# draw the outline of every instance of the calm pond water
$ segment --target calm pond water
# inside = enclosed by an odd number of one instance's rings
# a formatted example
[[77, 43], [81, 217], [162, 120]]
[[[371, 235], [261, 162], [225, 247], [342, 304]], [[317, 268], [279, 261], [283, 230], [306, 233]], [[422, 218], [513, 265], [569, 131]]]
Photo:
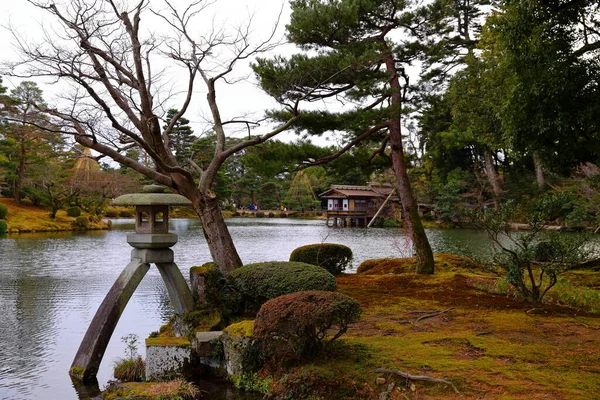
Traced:
[[[68, 374], [68, 370], [82, 338], [99, 305], [119, 274], [129, 261], [131, 248], [126, 242], [126, 234], [134, 230], [133, 220], [114, 220], [112, 231], [102, 231], [9, 235], [0, 239], [0, 400], [57, 399], [66, 400], [79, 398]], [[283, 219], [229, 219], [228, 224], [243, 263], [249, 263], [273, 260], [288, 260], [291, 252], [299, 246], [323, 242], [344, 244], [352, 248], [355, 257], [353, 271], [364, 259], [410, 255], [410, 243], [404, 231], [399, 229], [326, 227], [324, 221]], [[114, 361], [125, 354], [125, 345], [119, 338], [132, 333], [138, 335], [141, 342], [169, 318], [172, 312], [164, 285], [156, 268], [151, 268], [130, 301], [121, 318], [106, 352], [97, 378], [102, 389], [111, 378]], [[210, 255], [198, 221], [190, 219], [173, 219], [170, 231], [179, 235], [179, 242], [173, 247], [176, 262], [187, 278], [189, 267], [210, 261]], [[477, 255], [489, 251], [490, 245], [479, 232], [464, 230], [427, 230], [434, 252], [451, 252]], [[138, 352], [144, 355], [143, 344]], [[206, 398], [217, 399], [215, 394]], [[231, 399], [244, 398], [234, 395]]]

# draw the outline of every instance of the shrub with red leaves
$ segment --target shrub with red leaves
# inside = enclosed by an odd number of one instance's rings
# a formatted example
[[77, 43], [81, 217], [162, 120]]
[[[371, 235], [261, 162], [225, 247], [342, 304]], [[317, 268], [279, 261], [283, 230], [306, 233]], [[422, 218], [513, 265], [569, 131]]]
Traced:
[[279, 363], [294, 360], [306, 356], [315, 356], [327, 345], [345, 333], [349, 324], [357, 320], [360, 316], [360, 306], [357, 301], [348, 296], [337, 292], [315, 291], [304, 291], [278, 297], [267, 301], [260, 309], [254, 322], [254, 336], [261, 341], [262, 354], [266, 361]]

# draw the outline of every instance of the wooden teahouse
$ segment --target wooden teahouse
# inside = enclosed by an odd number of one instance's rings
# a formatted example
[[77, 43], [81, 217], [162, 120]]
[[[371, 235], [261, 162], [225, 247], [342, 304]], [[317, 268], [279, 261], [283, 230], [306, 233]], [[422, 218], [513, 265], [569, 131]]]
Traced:
[[333, 185], [326, 191], [319, 195], [320, 198], [327, 200], [327, 225], [331, 219], [334, 226], [367, 226], [375, 217], [394, 218], [399, 217], [399, 206], [400, 202], [393, 185], [369, 182], [366, 186], [346, 185]]

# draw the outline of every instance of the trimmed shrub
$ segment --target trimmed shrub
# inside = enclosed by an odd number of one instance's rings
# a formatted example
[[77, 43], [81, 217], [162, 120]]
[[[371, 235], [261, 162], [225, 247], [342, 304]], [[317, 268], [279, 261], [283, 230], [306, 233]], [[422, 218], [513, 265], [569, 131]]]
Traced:
[[68, 216], [73, 217], [77, 217], [81, 216], [81, 209], [78, 207], [69, 207], [66, 211]]
[[84, 216], [79, 216], [81, 217], [77, 217], [73, 222], [73, 226], [80, 229], [88, 229], [90, 225], [90, 222], [88, 218]]
[[398, 220], [392, 219], [384, 219], [382, 225], [382, 227], [387, 228], [393, 228], [398, 227], [402, 225]]
[[118, 214], [123, 218], [129, 218], [133, 217], [133, 212], [129, 210], [123, 210]]
[[8, 207], [4, 204], [0, 204], [0, 220], [6, 219], [6, 217], [8, 214]]
[[352, 250], [347, 246], [339, 244], [324, 243], [322, 244], [315, 244], [303, 246], [295, 249], [290, 256], [290, 261], [302, 262], [319, 266], [325, 269], [333, 275], [338, 275], [344, 272], [351, 264], [353, 257]]
[[280, 213], [278, 215], [279, 218], [287, 218], [287, 214], [284, 212]]
[[232, 271], [229, 277], [233, 285], [238, 288], [245, 304], [245, 309], [257, 311], [263, 303], [272, 298], [292, 293], [310, 290], [335, 291], [337, 286], [334, 276], [321, 267], [305, 263], [281, 261], [277, 262], [268, 262], [249, 264]]
[[6, 233], [8, 229], [8, 225], [6, 220], [0, 219], [0, 234], [2, 234]]
[[275, 213], [271, 212], [269, 212], [268, 215], [269, 218], [273, 218], [275, 217]]
[[108, 218], [116, 218], [119, 214], [118, 210], [110, 209], [105, 211], [104, 216]]
[[261, 211], [257, 211], [255, 214], [255, 217], [258, 218], [263, 218], [265, 217], [265, 213]]
[[263, 357], [269, 362], [279, 363], [299, 359], [305, 356], [315, 356], [327, 345], [335, 340], [345, 333], [349, 324], [359, 319], [360, 315], [360, 306], [357, 301], [346, 295], [336, 292], [314, 291], [306, 291], [278, 297], [267, 301], [260, 309], [254, 322], [253, 336], [260, 340]]

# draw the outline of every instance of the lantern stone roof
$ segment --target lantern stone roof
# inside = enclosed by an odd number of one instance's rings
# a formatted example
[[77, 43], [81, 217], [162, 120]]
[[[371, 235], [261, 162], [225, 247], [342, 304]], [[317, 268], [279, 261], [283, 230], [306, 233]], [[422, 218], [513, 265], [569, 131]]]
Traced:
[[166, 193], [165, 191], [166, 187], [159, 185], [148, 185], [144, 187], [144, 193], [134, 193], [122, 195], [118, 197], [111, 202], [112, 205], [121, 206], [152, 206], [156, 205], [179, 206], [191, 206], [192, 204], [190, 200], [181, 195], [173, 193]]

